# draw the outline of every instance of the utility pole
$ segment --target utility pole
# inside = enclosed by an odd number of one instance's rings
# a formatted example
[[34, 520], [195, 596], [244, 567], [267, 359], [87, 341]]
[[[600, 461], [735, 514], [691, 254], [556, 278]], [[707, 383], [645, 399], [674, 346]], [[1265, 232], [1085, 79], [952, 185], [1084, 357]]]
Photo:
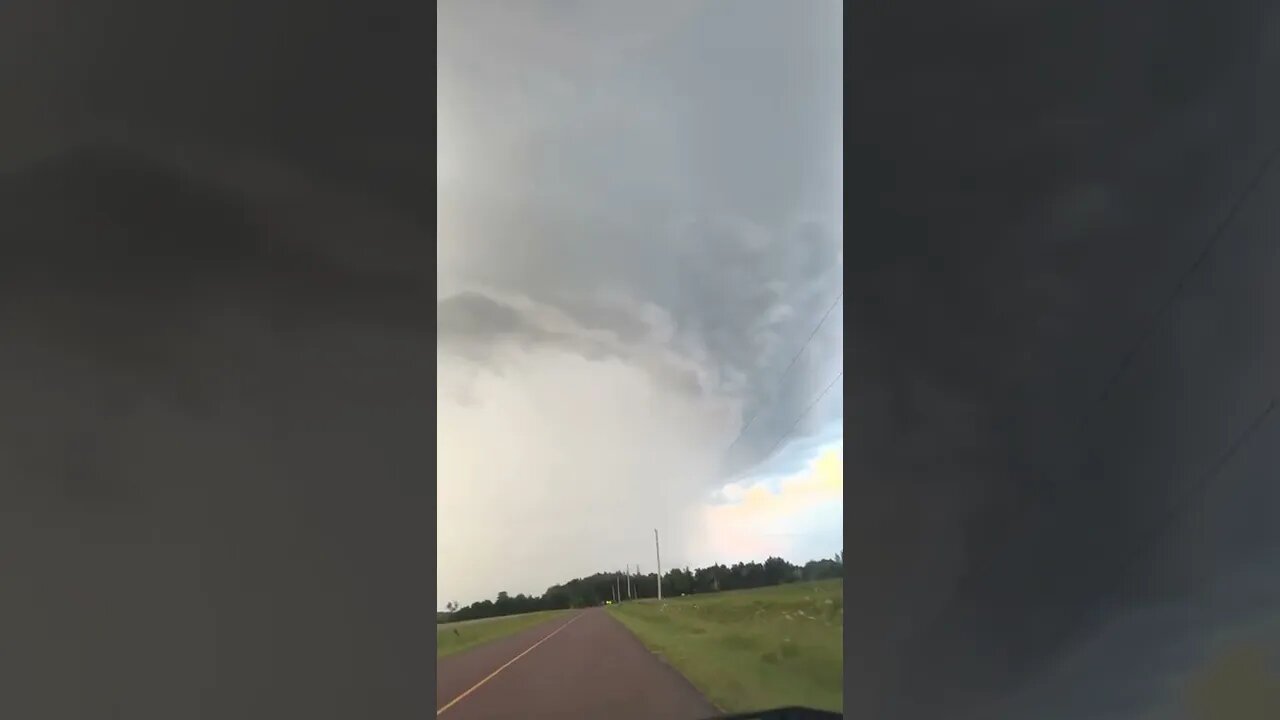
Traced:
[[621, 590], [620, 577], [615, 574], [615, 596], [618, 600], [615, 602], [620, 602], [621, 598]]
[[661, 585], [661, 576], [660, 551], [658, 533], [655, 527], [654, 531], [655, 539], [655, 554], [658, 571], [657, 572], [657, 597], [660, 601], [662, 598]]
[[626, 567], [627, 587], [627, 597], [629, 600], [632, 599], [632, 594], [631, 573], [629, 563]]

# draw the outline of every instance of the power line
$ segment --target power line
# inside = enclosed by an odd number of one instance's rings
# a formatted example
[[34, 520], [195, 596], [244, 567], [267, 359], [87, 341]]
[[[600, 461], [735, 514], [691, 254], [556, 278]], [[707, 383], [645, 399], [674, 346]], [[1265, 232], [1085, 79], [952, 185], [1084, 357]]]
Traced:
[[838, 374], [834, 377], [821, 393], [816, 396], [795, 420], [786, 433], [781, 436], [777, 440], [764, 455], [759, 462], [767, 461], [771, 457], [773, 452], [787, 439], [793, 434], [801, 422], [828, 393], [843, 376], [844, 372], [843, 367]]
[[1119, 365], [1105, 383], [1097, 399], [1083, 417], [1080, 426], [1084, 427], [1103, 403], [1127, 370], [1138, 353], [1147, 343], [1154, 334], [1161, 321], [1185, 289], [1187, 280], [1196, 272], [1219, 244], [1245, 204], [1246, 200], [1257, 190], [1280, 154], [1280, 145], [1268, 152], [1263, 162], [1243, 190], [1236, 198], [1227, 213], [1215, 228], [1192, 264], [1183, 272], [1169, 297], [1164, 301], [1141, 329], [1136, 342], [1124, 355]]
[[[779, 378], [779, 387], [800, 356], [804, 353], [818, 331], [825, 323], [831, 313], [843, 298], [843, 287], [837, 296], [826, 310], [805, 341], [789, 362]], [[730, 452], [742, 438], [758, 417], [764, 408], [763, 404], [756, 410], [743, 427], [730, 445], [726, 448], [725, 453]]]
[[[1236, 219], [1248, 198], [1255, 192], [1280, 156], [1280, 144], [1269, 151], [1257, 170], [1234, 201], [1225, 216], [1216, 226], [1194, 261], [1180, 276], [1172, 292], [1139, 330], [1136, 341], [1123, 356], [1115, 371], [1110, 375], [1096, 398], [1083, 414], [1077, 427], [1080, 432], [1086, 428], [1124, 375], [1138, 354], [1148, 343], [1164, 318], [1184, 291], [1188, 280], [1220, 244], [1228, 229]], [[1031, 486], [1030, 500], [1039, 500], [1046, 490], [1046, 483], [1038, 483]]]
[[1135, 546], [1134, 551], [1119, 567], [1125, 568], [1139, 557], [1145, 549], [1163, 534], [1186, 509], [1194, 497], [1206, 490], [1215, 481], [1222, 477], [1225, 468], [1263, 426], [1277, 406], [1277, 398], [1272, 398], [1265, 407], [1236, 438], [1207, 472], [1194, 482], [1172, 502], [1163, 516]]
[[[1280, 156], [1280, 144], [1268, 151], [1265, 158], [1223, 218], [1214, 229], [1194, 261], [1180, 276], [1173, 291], [1139, 330], [1136, 341], [1125, 354], [1117, 368], [1108, 378], [1094, 402], [1086, 409], [1077, 428], [1083, 430], [1122, 378], [1136, 356], [1152, 337], [1161, 321], [1185, 289], [1188, 279], [1198, 270], [1217, 247], [1251, 195], [1255, 192]], [[1251, 436], [1274, 409], [1277, 400], [1273, 399], [1268, 406], [1231, 447], [1206, 480], [1193, 486], [1192, 491], [1209, 483], [1236, 452], [1247, 437]], [[971, 569], [971, 575], [976, 578], [983, 578], [1000, 567], [994, 554], [989, 556], [989, 561]], [[1004, 531], [1007, 535], [1033, 518], [1032, 513], [1021, 513], [1005, 526]], [[1030, 496], [1027, 501], [1041, 500], [1049, 483], [1038, 483], [1030, 486]], [[1124, 571], [1141, 556], [1145, 543], [1139, 543], [1135, 552], [1117, 567]], [[1159, 525], [1150, 539], [1154, 540], [1177, 515], [1180, 503], [1175, 503], [1164, 525]]]
[[[1128, 554], [1102, 578], [1123, 576], [1143, 555], [1174, 523], [1190, 504], [1193, 498], [1205, 491], [1215, 481], [1222, 477], [1227, 466], [1264, 425], [1277, 406], [1277, 399], [1273, 397], [1265, 407], [1233, 441], [1206, 473], [1193, 483], [1172, 502], [1162, 517], [1133, 545]], [[1093, 605], [1085, 605], [1080, 613], [1070, 615], [1058, 632], [1059, 637], [1065, 636], [1078, 623], [1094, 610]]]
[[[1277, 399], [1273, 397], [1264, 408], [1235, 439], [1203, 475], [1194, 482], [1170, 504], [1163, 516], [1131, 547], [1129, 552], [1111, 570], [1100, 576], [1104, 583], [1113, 577], [1122, 577], [1173, 524], [1176, 519], [1182, 514], [1195, 496], [1206, 490], [1215, 481], [1221, 478], [1226, 467], [1262, 427], [1277, 406]], [[1054, 637], [1056, 642], [1063, 642], [1078, 625], [1097, 609], [1095, 605], [1083, 604], [1079, 611], [1066, 616], [1066, 620], [1055, 629]], [[1099, 564], [1099, 567], [1106, 568], [1107, 564]]]
[[843, 368], [841, 370], [824, 389], [805, 409], [797, 418], [785, 434], [779, 438], [765, 455], [766, 459], [785, 439], [789, 438], [801, 422], [808, 414], [826, 395], [830, 390], [843, 376], [844, 371]]

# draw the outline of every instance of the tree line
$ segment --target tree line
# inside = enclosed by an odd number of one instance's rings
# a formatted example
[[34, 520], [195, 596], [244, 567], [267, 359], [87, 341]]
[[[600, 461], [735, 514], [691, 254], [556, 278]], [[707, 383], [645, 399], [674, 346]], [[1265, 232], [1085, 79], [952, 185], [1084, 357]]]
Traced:
[[[718, 564], [691, 571], [687, 568], [674, 568], [661, 575], [663, 597], [765, 587], [793, 582], [843, 578], [843, 553], [837, 553], [834, 558], [809, 561], [800, 567], [778, 557], [771, 557], [762, 562], [738, 563], [732, 566]], [[462, 621], [540, 611], [592, 607], [613, 599], [619, 585], [624, 599], [627, 593], [627, 574], [616, 572], [601, 572], [552, 586], [539, 596], [500, 592], [495, 600], [482, 600], [463, 607], [452, 601], [446, 605], [447, 612], [436, 614], [439, 622]], [[632, 598], [652, 598], [657, 596], [657, 573], [634, 574], [630, 575]]]

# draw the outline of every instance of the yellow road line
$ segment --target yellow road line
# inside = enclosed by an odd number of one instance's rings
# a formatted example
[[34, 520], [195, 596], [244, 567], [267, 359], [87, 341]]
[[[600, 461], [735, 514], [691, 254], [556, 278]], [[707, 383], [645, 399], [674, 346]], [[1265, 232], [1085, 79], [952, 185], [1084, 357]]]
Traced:
[[470, 688], [456, 697], [437, 711], [437, 717], [443, 713], [455, 704], [472, 693], [513, 663], [521, 658], [562, 630], [581, 616], [580, 612], [568, 621], [528, 648], [508, 661]]

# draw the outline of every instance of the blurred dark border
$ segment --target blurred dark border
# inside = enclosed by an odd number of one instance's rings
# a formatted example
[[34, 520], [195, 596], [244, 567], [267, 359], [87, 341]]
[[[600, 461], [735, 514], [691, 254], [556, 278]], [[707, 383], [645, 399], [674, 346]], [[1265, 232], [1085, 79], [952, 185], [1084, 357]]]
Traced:
[[[10, 718], [98, 717], [427, 718], [434, 709], [435, 542], [434, 427], [434, 93], [435, 4], [420, 2], [211, 2], [23, 0], [0, 5], [0, 346], [6, 447], [48, 447], [53, 469], [0, 480], [0, 716]], [[300, 231], [283, 240], [272, 228], [291, 223], [253, 198], [310, 185], [334, 193], [356, 210], [332, 209], [314, 244]], [[118, 457], [122, 418], [146, 416], [160, 406], [181, 408], [156, 437], [179, 437], [182, 445], [156, 446], [154, 459]], [[231, 439], [177, 436], [186, 421], [215, 423], [228, 411], [271, 434], [234, 440], [256, 448], [254, 457], [230, 454]], [[208, 332], [255, 339], [233, 348], [207, 344]], [[22, 401], [65, 396], [66, 410]], [[212, 387], [238, 387], [235, 408]], [[128, 463], [119, 483], [103, 469]], [[394, 243], [383, 242], [386, 224], [395, 226]]]

